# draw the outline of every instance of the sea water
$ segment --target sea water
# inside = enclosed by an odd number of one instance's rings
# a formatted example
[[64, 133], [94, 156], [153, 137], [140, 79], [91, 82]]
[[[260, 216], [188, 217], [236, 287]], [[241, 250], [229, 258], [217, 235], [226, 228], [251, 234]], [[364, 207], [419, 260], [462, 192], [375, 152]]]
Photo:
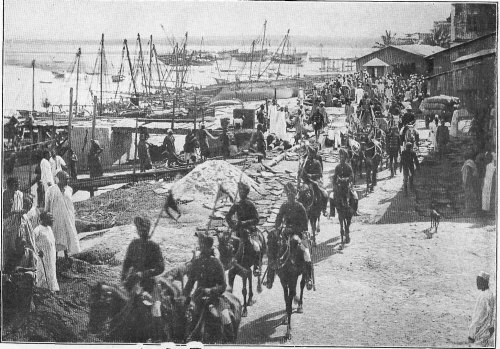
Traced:
[[[100, 75], [93, 75], [100, 72], [100, 41], [95, 42], [27, 41], [14, 42], [6, 41], [4, 48], [3, 103], [3, 116], [10, 116], [18, 110], [32, 110], [33, 88], [33, 76], [32, 61], [35, 60], [34, 79], [34, 110], [44, 111], [43, 102], [48, 101], [51, 105], [48, 111], [61, 112], [69, 110], [69, 89], [73, 87], [73, 101], [78, 97], [79, 112], [83, 111], [89, 115], [92, 111], [93, 96], [98, 96], [99, 102], [101, 97], [101, 86]], [[215, 77], [234, 81], [237, 74], [242, 82], [250, 77], [250, 73], [255, 80], [259, 70], [264, 78], [272, 78], [278, 71], [285, 76], [308, 75], [318, 74], [322, 63], [305, 60], [302, 66], [264, 62], [240, 62], [234, 59], [221, 59], [210, 66], [193, 66], [188, 69], [184, 82], [184, 87], [200, 87], [215, 84]], [[102, 82], [102, 96], [103, 102], [128, 98], [134, 91], [129, 65], [122, 43], [115, 41], [109, 44], [105, 43], [105, 53], [104, 74]], [[151, 80], [151, 86], [159, 85], [159, 73], [153, 56], [151, 74], [148, 68], [150, 60], [149, 43], [146, 37], [142, 44], [145, 78], [139, 68], [139, 47], [137, 41], [132, 40], [128, 41], [130, 59], [136, 73], [136, 91], [145, 93], [146, 89], [143, 82]], [[335, 58], [358, 57], [370, 52], [371, 48], [352, 48], [323, 46], [321, 53], [324, 57]], [[240, 52], [248, 52], [250, 48], [233, 46], [212, 46], [204, 45], [203, 50], [215, 53], [219, 51], [239, 48]], [[160, 76], [168, 76], [167, 87], [175, 86], [176, 72], [167, 73], [167, 66], [159, 62]], [[321, 55], [319, 47], [310, 47], [297, 48], [297, 52], [307, 51], [310, 57]], [[168, 44], [155, 43], [156, 49], [159, 55], [173, 52]], [[77, 82], [76, 51], [81, 48], [80, 66], [78, 77], [78, 96], [76, 90]], [[120, 73], [125, 76], [124, 81], [117, 83], [112, 82], [111, 77]], [[65, 78], [56, 78], [51, 71], [65, 73]], [[282, 53], [275, 47], [267, 47], [271, 53]], [[188, 46], [188, 50], [201, 48], [194, 46]], [[234, 72], [221, 72], [221, 70], [237, 70]]]

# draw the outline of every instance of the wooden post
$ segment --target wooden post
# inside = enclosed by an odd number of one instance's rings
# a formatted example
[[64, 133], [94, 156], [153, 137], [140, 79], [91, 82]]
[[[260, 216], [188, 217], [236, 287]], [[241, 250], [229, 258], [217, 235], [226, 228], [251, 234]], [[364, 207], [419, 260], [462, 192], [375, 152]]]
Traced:
[[68, 131], [68, 143], [70, 150], [72, 145], [71, 143], [71, 139], [72, 121], [72, 117], [73, 99], [73, 88], [70, 88], [70, 101], [69, 112]]
[[133, 172], [134, 176], [136, 172], [136, 168], [137, 150], [137, 143], [138, 125], [138, 120], [136, 117], [135, 139], [134, 156], [133, 168]]
[[194, 116], [193, 114], [194, 118], [194, 128], [196, 131], [196, 124], [197, 108], [197, 101], [196, 94], [195, 92], [194, 101]]
[[95, 128], [96, 124], [97, 108], [97, 96], [94, 96], [93, 114], [92, 124], [91, 135], [91, 140], [95, 139]]
[[173, 111], [171, 123], [171, 128], [173, 132], [174, 129], [174, 125], [175, 113], [176, 101], [176, 97], [173, 101]]

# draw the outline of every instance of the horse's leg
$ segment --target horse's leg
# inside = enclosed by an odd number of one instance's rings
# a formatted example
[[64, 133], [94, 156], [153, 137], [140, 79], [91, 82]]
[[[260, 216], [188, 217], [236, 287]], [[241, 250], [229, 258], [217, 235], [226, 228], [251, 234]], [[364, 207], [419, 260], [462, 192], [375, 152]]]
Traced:
[[305, 279], [305, 278], [303, 273], [301, 277], [300, 288], [300, 297], [298, 303], [297, 313], [303, 313], [303, 293], [306, 282]]
[[248, 306], [252, 306], [255, 302], [255, 301], [253, 298], [253, 278], [252, 273], [249, 273], [248, 279], [249, 289], [249, 295], [247, 304]]
[[243, 286], [242, 290], [243, 300], [243, 308], [242, 317], [247, 317], [247, 289], [246, 284], [247, 286], [247, 280], [248, 276], [246, 275], [242, 275]]
[[350, 235], [349, 227], [350, 229], [351, 219], [353, 217], [348, 216], [345, 218], [346, 234], [346, 244], [349, 244], [350, 242]]
[[315, 240], [316, 228], [316, 221], [312, 216], [309, 220], [311, 225], [312, 234], [312, 238], [313, 242], [311, 243], [315, 244]]
[[344, 234], [343, 219], [344, 221], [343, 215], [342, 215], [340, 210], [338, 210], [338, 216], [340, 227], [341, 240], [341, 244], [344, 244]]
[[[315, 219], [316, 232], [320, 233], [320, 223], [321, 213], [319, 213], [319, 214], [316, 220]], [[315, 232], [313, 230], [313, 236], [315, 236]]]
[[[285, 306], [285, 310], [289, 309], [288, 308], [287, 304], [288, 300], [288, 295], [289, 291], [288, 286], [284, 280], [285, 279], [284, 276], [282, 280], [282, 278], [280, 278], [280, 282], [281, 282], [284, 294]], [[288, 322], [288, 314], [285, 314], [285, 316], [283, 320], [283, 324], [287, 324]]]
[[293, 312], [292, 303], [294, 298], [296, 294], [296, 287], [298, 278], [299, 277], [294, 275], [290, 278], [288, 288], [288, 293], [289, 291], [288, 298], [286, 304], [288, 321], [286, 334], [285, 336], [285, 340], [290, 340], [292, 337], [291, 332], [292, 328], [291, 323], [292, 310]]

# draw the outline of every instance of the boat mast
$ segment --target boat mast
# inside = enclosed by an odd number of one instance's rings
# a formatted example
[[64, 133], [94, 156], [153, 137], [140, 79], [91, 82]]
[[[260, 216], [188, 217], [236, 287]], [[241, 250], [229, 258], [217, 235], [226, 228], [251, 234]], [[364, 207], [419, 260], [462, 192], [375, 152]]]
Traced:
[[251, 60], [250, 64], [250, 68], [249, 81], [251, 81], [252, 72], [252, 68], [254, 52], [255, 44], [255, 39], [252, 43]]
[[153, 45], [152, 42], [153, 38], [151, 34], [150, 36], [150, 47], [149, 51], [150, 53], [149, 70], [149, 89], [151, 92], [152, 71], [152, 56], [153, 52], [152, 49]]
[[75, 98], [75, 116], [78, 116], [78, 96], [79, 78], [79, 68], [80, 64], [81, 48], [79, 48], [77, 52], [77, 73], [76, 77], [77, 77], [76, 81]]
[[261, 65], [263, 57], [264, 47], [265, 38], [266, 30], [267, 20], [265, 20], [264, 25], [264, 31], [261, 48], [261, 52], [259, 64], [258, 69], [258, 73], [257, 78], [260, 79], [260, 73]]
[[124, 45], [126, 49], [127, 57], [132, 80], [134, 91], [134, 97], [137, 97], [137, 93], [136, 84], [133, 72], [132, 64], [130, 58], [128, 46], [127, 41], [127, 39], [124, 39]]
[[290, 29], [288, 29], [287, 33], [284, 40], [280, 58], [278, 68], [276, 79], [277, 81], [280, 75], [280, 70], [281, 62], [283, 58], [283, 56], [284, 50], [288, 40], [288, 37]]
[[104, 41], [104, 34], [102, 34], [101, 44], [100, 53], [100, 113], [102, 116], [103, 108], [103, 91], [102, 87], [103, 81], [103, 61]]
[[32, 116], [34, 116], [34, 110], [35, 112], [34, 105], [34, 95], [35, 77], [35, 60], [33, 60], [32, 63], [32, 71], [33, 75], [32, 84]]
[[146, 89], [146, 92], [148, 92], [148, 87], [146, 79], [146, 76], [144, 68], [144, 61], [142, 49], [142, 46], [140, 38], [140, 34], [138, 32], [137, 37], [137, 38], [139, 45], [139, 59], [141, 67], [142, 77], [143, 83]]

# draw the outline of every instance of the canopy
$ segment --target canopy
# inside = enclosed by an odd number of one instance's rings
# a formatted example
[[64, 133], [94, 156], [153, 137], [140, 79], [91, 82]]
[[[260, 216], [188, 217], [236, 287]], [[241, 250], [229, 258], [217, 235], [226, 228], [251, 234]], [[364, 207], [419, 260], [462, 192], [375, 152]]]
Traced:
[[387, 67], [390, 65], [377, 58], [375, 58], [371, 60], [363, 65], [363, 67]]

